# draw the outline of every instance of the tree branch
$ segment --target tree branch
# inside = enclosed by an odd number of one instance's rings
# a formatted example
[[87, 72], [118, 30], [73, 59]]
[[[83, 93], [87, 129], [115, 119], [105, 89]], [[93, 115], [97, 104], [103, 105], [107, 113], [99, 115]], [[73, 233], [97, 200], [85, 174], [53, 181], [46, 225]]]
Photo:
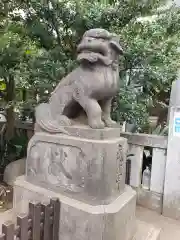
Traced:
[[[56, 33], [57, 37], [57, 41], [60, 46], [61, 44], [61, 39], [57, 24], [56, 23], [56, 19], [54, 17], [54, 13], [52, 13], [51, 16], [51, 22]], [[53, 8], [54, 11], [54, 2], [51, 0], [49, 0], [49, 3], [51, 3], [51, 4]], [[49, 13], [51, 11], [49, 7], [49, 4], [48, 5]]]

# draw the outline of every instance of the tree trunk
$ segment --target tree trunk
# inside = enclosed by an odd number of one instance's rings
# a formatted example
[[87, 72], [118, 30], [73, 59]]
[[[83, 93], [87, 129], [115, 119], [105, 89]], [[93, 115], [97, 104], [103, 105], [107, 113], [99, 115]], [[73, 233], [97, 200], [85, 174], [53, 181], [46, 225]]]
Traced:
[[6, 111], [7, 115], [7, 124], [5, 137], [7, 141], [8, 141], [13, 138], [14, 134], [15, 122], [15, 118], [13, 102], [15, 97], [15, 85], [14, 78], [11, 74], [9, 77], [9, 80], [7, 84], [7, 91], [6, 100], [7, 104], [11, 104], [9, 105]]

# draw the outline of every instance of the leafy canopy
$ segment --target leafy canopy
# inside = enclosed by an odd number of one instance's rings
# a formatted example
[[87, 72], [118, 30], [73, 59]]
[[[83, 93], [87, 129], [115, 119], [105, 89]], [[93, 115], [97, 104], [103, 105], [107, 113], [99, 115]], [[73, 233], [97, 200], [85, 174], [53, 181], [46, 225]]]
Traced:
[[91, 28], [101, 27], [114, 32], [120, 35], [122, 45], [125, 50], [125, 55], [123, 59], [120, 59], [121, 67], [120, 77], [121, 85], [120, 93], [115, 100], [113, 116], [121, 121], [127, 120], [140, 126], [145, 122], [148, 117], [148, 106], [158, 101], [164, 101], [164, 94], [169, 93], [172, 81], [176, 78], [177, 69], [179, 68], [178, 40], [180, 31], [180, 10], [175, 6], [165, 9], [157, 7], [167, 3], [159, 0], [148, 1], [132, 0], [110, 1], [60, 0], [43, 0], [9, 1], [1, 0], [1, 27], [2, 29], [0, 39], [0, 78], [7, 82], [11, 75], [16, 84], [16, 87], [33, 88], [42, 95], [47, 88], [52, 89], [59, 81], [64, 76], [76, 66], [76, 47], [85, 31]]

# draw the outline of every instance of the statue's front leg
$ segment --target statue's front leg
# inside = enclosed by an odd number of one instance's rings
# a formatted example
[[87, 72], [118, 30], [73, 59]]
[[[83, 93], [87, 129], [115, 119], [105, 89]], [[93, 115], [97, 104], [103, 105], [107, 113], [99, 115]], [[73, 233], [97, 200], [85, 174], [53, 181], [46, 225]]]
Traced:
[[102, 114], [101, 108], [97, 101], [94, 99], [84, 98], [80, 103], [81, 105], [84, 109], [87, 115], [88, 121], [89, 126], [94, 129], [101, 129], [105, 127], [104, 123], [101, 118]]
[[106, 127], [113, 127], [117, 126], [117, 123], [111, 119], [111, 104], [112, 98], [108, 98], [110, 99], [105, 99], [101, 101], [102, 115], [102, 119], [104, 122]]
[[[76, 101], [80, 104], [86, 113], [87, 114], [88, 124], [91, 128], [96, 129], [101, 129], [105, 127], [104, 123], [102, 120], [102, 111], [100, 106], [96, 99], [89, 98], [89, 97], [83, 94], [83, 92], [79, 91], [78, 92], [76, 88], [76, 90], [73, 96]], [[79, 92], [78, 93], [78, 94], [75, 93]]]

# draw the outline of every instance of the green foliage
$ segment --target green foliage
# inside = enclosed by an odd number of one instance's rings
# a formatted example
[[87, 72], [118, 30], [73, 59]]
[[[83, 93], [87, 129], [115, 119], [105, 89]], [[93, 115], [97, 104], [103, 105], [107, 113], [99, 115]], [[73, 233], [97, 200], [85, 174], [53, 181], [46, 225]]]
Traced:
[[[126, 52], [125, 69], [127, 73], [128, 70], [129, 78], [129, 83], [135, 83], [140, 86], [143, 86], [143, 92], [150, 96], [152, 96], [158, 99], [158, 94], [162, 91], [169, 91], [171, 86], [172, 81], [175, 79], [180, 63], [179, 60], [179, 54], [177, 50], [179, 44], [178, 40], [180, 35], [178, 31], [174, 33], [169, 34], [168, 31], [169, 25], [168, 27], [167, 20], [167, 15], [163, 16], [159, 15], [153, 21], [147, 20], [141, 21], [136, 19], [130, 22], [121, 32], [123, 40], [127, 45]], [[178, 17], [180, 12], [174, 9], [171, 9], [173, 16], [175, 11]], [[168, 21], [172, 22], [172, 18], [171, 13], [168, 17]], [[174, 27], [177, 29], [175, 24]]]
[[[158, 101], [165, 101], [160, 98], [164, 92], [169, 92], [172, 82], [176, 77], [176, 73], [179, 66], [179, 54], [177, 51], [180, 28], [180, 10], [174, 6], [169, 9], [163, 10], [158, 8], [161, 4], [165, 4], [166, 1], [155, 0], [151, 1], [130, 0], [112, 1], [96, 0], [92, 1], [78, 0], [63, 0], [59, 1], [49, 0], [45, 1], [35, 0], [21, 1], [17, 0], [9, 2], [2, 0], [0, 4], [1, 11], [0, 12], [1, 27], [0, 36], [0, 79], [2, 78], [7, 85], [6, 94], [10, 88], [9, 81], [13, 79], [16, 87], [26, 89], [33, 89], [37, 93], [45, 100], [44, 93], [47, 88], [50, 92], [59, 81], [63, 77], [76, 66], [76, 47], [85, 31], [91, 28], [103, 27], [120, 35], [122, 45], [125, 51], [124, 59], [120, 59], [121, 67], [120, 77], [121, 85], [120, 94], [116, 97], [113, 108], [113, 117], [121, 122], [125, 120], [136, 124], [139, 130], [147, 122], [148, 116], [148, 107]], [[28, 102], [22, 103], [15, 97], [6, 98], [6, 104], [10, 103], [22, 108], [23, 105], [35, 106], [36, 102], [35, 95]], [[137, 91], [140, 87], [142, 92]]]
[[136, 130], [140, 131], [145, 124], [147, 124], [149, 115], [148, 112], [148, 107], [149, 103], [147, 99], [142, 98], [142, 93], [135, 88], [135, 86], [122, 86], [120, 89], [119, 93], [116, 97], [113, 103], [112, 114], [113, 118], [117, 121], [121, 123], [125, 121], [131, 124], [135, 124]]
[[152, 134], [163, 136], [167, 136], [168, 134], [168, 126], [163, 127], [163, 126], [160, 125], [156, 127], [152, 132]]
[[[101, 27], [114, 32], [120, 36], [122, 46], [125, 52], [125, 57], [120, 59], [120, 91], [114, 100], [112, 113], [113, 118], [121, 122], [126, 121], [134, 124], [139, 131], [143, 130], [148, 121], [148, 108], [158, 102], [166, 103], [163, 96], [168, 96], [171, 86], [172, 81], [176, 78], [177, 69], [179, 68], [180, 56], [177, 50], [179, 46], [180, 24], [180, 9], [174, 6], [165, 9], [157, 8], [167, 1], [159, 0], [148, 1], [136, 0], [122, 0], [118, 1], [112, 0], [91, 0], [87, 1], [83, 0], [62, 0], [58, 1], [54, 0], [29, 0], [25, 1], [15, 0], [0, 0], [0, 102], [6, 110], [8, 119], [5, 136], [5, 140], [1, 145], [0, 158], [5, 160], [1, 165], [5, 166], [11, 159], [10, 154], [18, 156], [25, 154], [22, 150], [26, 148], [26, 139], [20, 137], [21, 143], [13, 133], [14, 124], [13, 119], [13, 110], [19, 111], [22, 116], [29, 114], [28, 111], [32, 112], [37, 103], [36, 96], [38, 94], [41, 101], [45, 101], [48, 95], [59, 81], [69, 72], [77, 66], [76, 57], [76, 47], [85, 31], [91, 28], [97, 28]], [[156, 132], [162, 133], [158, 128]], [[23, 94], [29, 92], [32, 94]]]
[[[168, 134], [168, 128], [169, 130], [168, 126], [165, 126], [159, 125], [155, 127], [149, 127], [148, 125], [148, 131], [145, 133], [150, 134], [162, 136], [167, 136]], [[146, 127], [147, 129], [147, 126]]]

